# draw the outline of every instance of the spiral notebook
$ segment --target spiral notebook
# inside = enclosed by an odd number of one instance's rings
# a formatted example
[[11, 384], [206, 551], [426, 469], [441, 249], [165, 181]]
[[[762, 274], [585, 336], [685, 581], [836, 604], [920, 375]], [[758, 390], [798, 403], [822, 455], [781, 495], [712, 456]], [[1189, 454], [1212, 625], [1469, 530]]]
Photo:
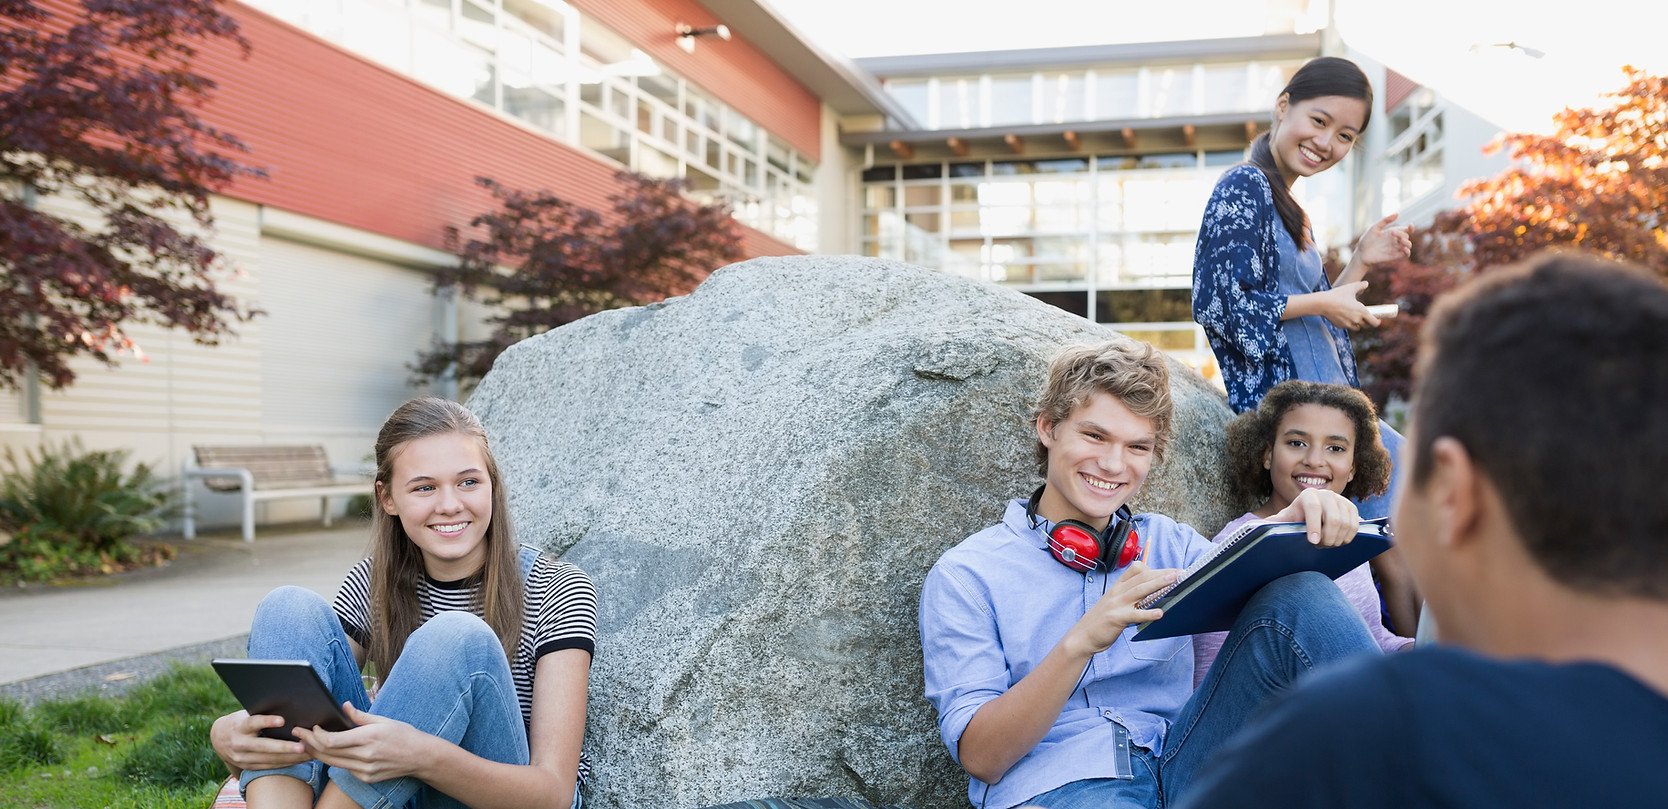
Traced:
[[1137, 603], [1141, 609], [1161, 608], [1165, 614], [1158, 620], [1141, 624], [1133, 640], [1142, 641], [1230, 629], [1247, 602], [1266, 584], [1286, 575], [1306, 571], [1317, 571], [1335, 579], [1390, 548], [1390, 535], [1384, 520], [1362, 521], [1355, 540], [1338, 547], [1321, 547], [1308, 543], [1305, 523], [1252, 523], [1224, 540], [1183, 571], [1176, 581]]

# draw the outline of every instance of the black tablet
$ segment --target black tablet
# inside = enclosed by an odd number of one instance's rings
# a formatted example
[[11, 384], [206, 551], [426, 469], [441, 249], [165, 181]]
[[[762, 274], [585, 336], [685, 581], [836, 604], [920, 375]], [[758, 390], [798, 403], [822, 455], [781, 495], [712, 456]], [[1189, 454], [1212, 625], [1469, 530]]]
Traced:
[[262, 730], [259, 735], [290, 741], [297, 741], [290, 729], [297, 726], [307, 728], [317, 726], [334, 732], [355, 727], [332, 696], [311, 664], [303, 660], [214, 659], [211, 665], [250, 715], [278, 715], [286, 720], [285, 726]]

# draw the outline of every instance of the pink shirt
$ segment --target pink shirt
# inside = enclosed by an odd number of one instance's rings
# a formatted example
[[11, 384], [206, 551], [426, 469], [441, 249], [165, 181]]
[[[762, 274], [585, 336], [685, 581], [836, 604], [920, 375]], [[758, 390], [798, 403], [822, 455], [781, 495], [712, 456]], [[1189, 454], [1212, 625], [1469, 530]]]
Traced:
[[[1363, 564], [1335, 580], [1341, 591], [1362, 617], [1379, 648], [1385, 652], [1397, 651], [1413, 643], [1413, 639], [1397, 636], [1382, 625], [1379, 595], [1373, 581], [1369, 565]], [[1215, 632], [1194, 635], [1195, 670], [1193, 680], [1195, 689], [1201, 684], [1207, 673], [1228, 633]], [[1214, 538], [1212, 542], [1221, 542], [1250, 522], [1265, 522], [1251, 513], [1247, 513], [1227, 524]]]

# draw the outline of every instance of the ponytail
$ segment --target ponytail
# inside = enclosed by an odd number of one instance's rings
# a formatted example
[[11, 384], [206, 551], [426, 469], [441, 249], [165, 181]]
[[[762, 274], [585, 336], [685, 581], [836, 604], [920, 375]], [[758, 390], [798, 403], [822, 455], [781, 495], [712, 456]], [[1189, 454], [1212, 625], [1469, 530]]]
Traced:
[[1285, 228], [1300, 252], [1306, 250], [1311, 246], [1308, 234], [1308, 217], [1293, 196], [1274, 160], [1270, 143], [1271, 132], [1264, 132], [1252, 144], [1249, 151], [1249, 163], [1263, 171], [1271, 186], [1275, 207]]

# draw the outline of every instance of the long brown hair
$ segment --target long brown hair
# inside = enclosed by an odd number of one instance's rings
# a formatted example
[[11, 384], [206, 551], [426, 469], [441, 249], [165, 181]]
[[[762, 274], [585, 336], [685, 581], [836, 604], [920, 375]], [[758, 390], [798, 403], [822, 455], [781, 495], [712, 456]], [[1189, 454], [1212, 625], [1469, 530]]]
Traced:
[[[484, 429], [472, 412], [450, 400], [430, 397], [411, 400], [397, 408], [381, 428], [375, 446], [377, 500], [391, 492], [394, 456], [410, 441], [437, 435], [460, 434], [475, 439], [482, 453], [491, 487], [492, 515], [485, 533], [486, 561], [476, 576], [480, 583], [476, 605], [512, 660], [522, 627], [523, 590], [509, 518], [506, 493]], [[385, 677], [397, 660], [409, 635], [422, 623], [417, 587], [425, 571], [421, 551], [406, 533], [398, 516], [390, 515], [380, 506], [373, 509], [373, 533], [370, 576], [371, 625], [368, 655]]]
[[[1281, 93], [1287, 100], [1288, 108], [1308, 99], [1325, 96], [1343, 96], [1364, 101], [1367, 109], [1362, 124], [1363, 132], [1370, 121], [1373, 103], [1372, 87], [1365, 74], [1354, 62], [1338, 57], [1319, 57], [1311, 60], [1298, 69]], [[1258, 136], [1249, 149], [1248, 162], [1262, 170], [1271, 184], [1275, 206], [1285, 228], [1300, 251], [1308, 249], [1311, 244], [1307, 232], [1308, 218], [1293, 196], [1274, 160], [1270, 140], [1271, 130]]]

